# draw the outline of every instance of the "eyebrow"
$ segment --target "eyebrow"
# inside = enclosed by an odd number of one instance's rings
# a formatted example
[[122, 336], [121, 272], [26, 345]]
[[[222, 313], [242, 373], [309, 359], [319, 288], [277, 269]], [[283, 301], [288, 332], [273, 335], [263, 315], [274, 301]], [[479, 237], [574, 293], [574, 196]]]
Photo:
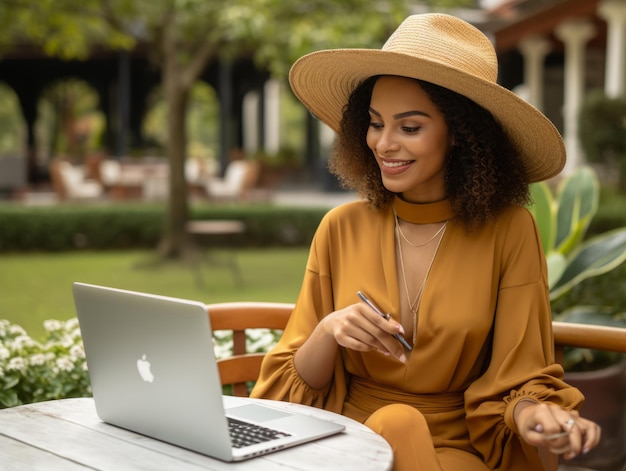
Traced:
[[[414, 110], [411, 111], [408, 111], [396, 114], [392, 116], [395, 119], [400, 119], [412, 116], [422, 116], [430, 118], [431, 116], [425, 112]], [[373, 114], [380, 117], [382, 115], [381, 114], [371, 107], [369, 107], [369, 111]]]

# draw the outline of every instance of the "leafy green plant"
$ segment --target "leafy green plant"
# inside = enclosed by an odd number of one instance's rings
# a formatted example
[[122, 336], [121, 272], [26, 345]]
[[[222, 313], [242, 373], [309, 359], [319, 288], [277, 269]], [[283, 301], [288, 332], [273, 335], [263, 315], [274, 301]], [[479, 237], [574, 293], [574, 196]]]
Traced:
[[44, 324], [46, 334], [42, 343], [32, 339], [20, 325], [10, 323], [6, 320], [0, 320], [0, 408], [12, 407], [22, 404], [62, 398], [91, 396], [91, 390], [80, 332], [76, 318], [65, 321], [48, 320]]
[[575, 172], [563, 179], [554, 194], [546, 182], [535, 183], [531, 190], [534, 203], [530, 209], [537, 221], [549, 270], [550, 299], [554, 300], [563, 295], [582, 280], [605, 273], [619, 266], [626, 258], [626, 227], [610, 231], [585, 239], [585, 235], [591, 221], [598, 209], [599, 193], [599, 183], [595, 172], [589, 167], [582, 167]]
[[[586, 232], [598, 209], [599, 195], [599, 182], [593, 169], [589, 167], [582, 167], [563, 179], [553, 193], [546, 181], [532, 185], [531, 192], [534, 203], [530, 209], [537, 222], [548, 266], [550, 295], [551, 301], [556, 301], [585, 279], [603, 274], [617, 267], [626, 260], [626, 226], [586, 238]], [[626, 314], [607, 306], [575, 306], [558, 313], [553, 313], [554, 320], [568, 322], [626, 327]], [[566, 353], [565, 364], [568, 370], [593, 369], [614, 361], [622, 356], [607, 357], [604, 353], [578, 349], [571, 349]]]

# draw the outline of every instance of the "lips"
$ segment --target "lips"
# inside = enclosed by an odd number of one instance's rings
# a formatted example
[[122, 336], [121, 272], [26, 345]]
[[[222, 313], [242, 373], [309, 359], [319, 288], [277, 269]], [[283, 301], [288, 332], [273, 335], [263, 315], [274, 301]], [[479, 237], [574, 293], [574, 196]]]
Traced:
[[380, 159], [380, 168], [383, 175], [392, 176], [403, 174], [410, 166], [416, 162], [413, 160], [400, 160]]
[[384, 167], [393, 168], [401, 167], [407, 165], [411, 164], [413, 161], [399, 161], [395, 160], [393, 161], [385, 160], [381, 160], [381, 162]]

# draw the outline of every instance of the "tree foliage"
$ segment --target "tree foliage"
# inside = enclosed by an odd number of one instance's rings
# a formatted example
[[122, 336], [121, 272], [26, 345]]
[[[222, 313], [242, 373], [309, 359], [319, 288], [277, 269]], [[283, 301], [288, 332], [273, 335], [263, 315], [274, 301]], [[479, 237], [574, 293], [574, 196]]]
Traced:
[[102, 9], [98, 0], [3, 0], [0, 4], [0, 54], [10, 52], [15, 46], [26, 45], [40, 46], [47, 55], [66, 59], [86, 59], [95, 47], [106, 47], [116, 49], [131, 49], [135, 44], [134, 39], [106, 20]]

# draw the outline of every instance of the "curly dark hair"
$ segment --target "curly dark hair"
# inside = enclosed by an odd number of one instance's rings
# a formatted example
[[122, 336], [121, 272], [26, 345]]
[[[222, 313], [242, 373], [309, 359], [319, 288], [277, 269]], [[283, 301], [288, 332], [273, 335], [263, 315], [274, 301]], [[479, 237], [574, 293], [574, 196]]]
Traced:
[[[446, 163], [445, 176], [446, 193], [450, 199], [455, 215], [468, 229], [477, 228], [493, 218], [511, 204], [525, 205], [530, 202], [529, 191], [530, 179], [519, 154], [491, 113], [469, 99], [457, 93], [429, 82], [415, 80], [427, 94], [444, 116], [453, 144]], [[352, 93], [344, 109], [339, 136], [334, 146], [329, 163], [329, 170], [336, 175], [343, 186], [358, 191], [375, 208], [382, 208], [391, 203], [395, 194], [384, 187], [378, 165], [366, 142], [366, 137], [370, 120], [369, 107], [373, 88], [379, 76], [374, 76], [363, 81]]]

